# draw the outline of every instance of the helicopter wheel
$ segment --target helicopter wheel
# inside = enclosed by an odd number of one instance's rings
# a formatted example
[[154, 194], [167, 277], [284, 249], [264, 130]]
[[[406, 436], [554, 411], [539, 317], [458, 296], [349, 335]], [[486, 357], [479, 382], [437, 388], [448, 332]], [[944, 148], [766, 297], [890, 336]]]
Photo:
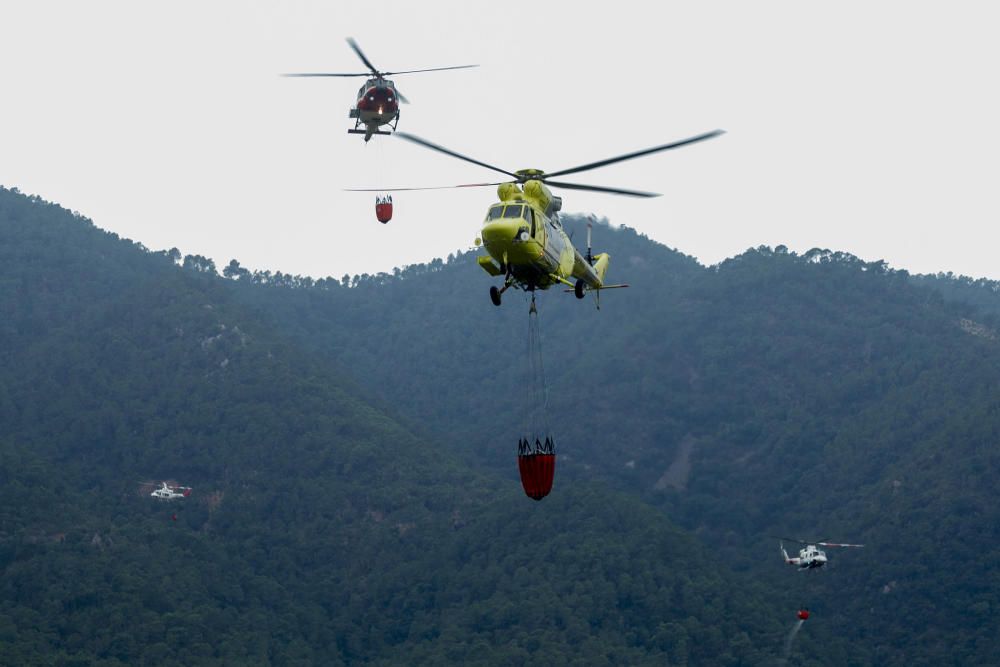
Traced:
[[501, 293], [499, 289], [495, 286], [490, 286], [490, 298], [492, 302], [495, 306], [501, 306]]
[[583, 299], [585, 295], [584, 288], [585, 290], [585, 284], [582, 279], [577, 281], [574, 288], [574, 293], [577, 299]]

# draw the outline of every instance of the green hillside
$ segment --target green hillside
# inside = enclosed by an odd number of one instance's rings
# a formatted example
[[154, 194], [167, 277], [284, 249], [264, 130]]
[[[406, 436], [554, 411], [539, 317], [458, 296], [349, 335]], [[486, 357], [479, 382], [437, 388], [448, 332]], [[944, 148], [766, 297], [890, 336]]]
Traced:
[[[800, 256], [782, 249], [758, 248], [711, 268], [627, 230], [597, 226], [594, 246], [613, 255], [610, 278], [633, 286], [604, 296], [601, 310], [555, 290], [541, 295], [540, 307], [553, 425], [560, 454], [559, 482], [564, 489], [585, 480], [604, 480], [665, 512], [739, 569], [812, 606], [821, 622], [877, 664], [993, 664], [999, 599], [996, 490], [1000, 349], [992, 315], [950, 292], [934, 289], [880, 263], [820, 249]], [[356, 277], [348, 289], [333, 280], [315, 284], [294, 277], [231, 271], [241, 299], [317, 354], [324, 354], [351, 373], [384, 408], [471, 462], [509, 473], [520, 422], [526, 399], [523, 386], [527, 302], [513, 294], [497, 309], [486, 298], [489, 279], [466, 253], [442, 262], [408, 268], [394, 275]], [[774, 534], [868, 543], [864, 551], [831, 554], [830, 570], [807, 579], [781, 566]], [[565, 226], [582, 236], [583, 221], [566, 218]]]
[[[87, 220], [39, 199], [0, 188], [0, 592], [0, 663], [13, 665], [218, 664], [771, 665], [781, 647], [796, 601], [729, 569], [726, 558], [710, 551], [636, 496], [560, 473], [556, 493], [540, 504], [527, 500], [510, 477], [512, 455], [503, 474], [468, 466], [478, 443], [466, 434], [492, 430], [497, 419], [471, 414], [460, 429], [402, 407], [399, 400], [442, 405], [455, 397], [445, 392], [424, 402], [425, 385], [403, 376], [375, 403], [355, 387], [375, 379], [346, 348], [377, 356], [375, 348], [319, 337], [308, 328], [338, 318], [310, 301], [338, 308], [324, 288], [300, 289], [286, 304], [302, 313], [279, 327], [264, 305], [283, 290], [262, 287], [258, 305], [247, 305], [247, 283], [219, 278], [204, 258], [148, 250], [101, 231]], [[863, 662], [866, 655], [819, 626], [795, 645], [804, 665], [842, 664], [848, 654]], [[194, 487], [192, 498], [167, 504], [151, 499], [141, 483], [163, 478]], [[400, 350], [416, 351], [420, 333], [399, 329]], [[427, 331], [449, 329], [441, 319], [427, 321]], [[407, 326], [410, 314], [381, 325]], [[361, 296], [369, 286], [335, 291]], [[341, 314], [361, 324], [362, 312]]]
[[911, 281], [916, 284], [930, 288], [942, 294], [946, 299], [970, 304], [976, 306], [979, 312], [993, 316], [1000, 315], [1000, 281], [983, 278], [976, 279], [962, 275], [957, 275], [950, 272], [934, 274], [916, 275], [911, 276]]

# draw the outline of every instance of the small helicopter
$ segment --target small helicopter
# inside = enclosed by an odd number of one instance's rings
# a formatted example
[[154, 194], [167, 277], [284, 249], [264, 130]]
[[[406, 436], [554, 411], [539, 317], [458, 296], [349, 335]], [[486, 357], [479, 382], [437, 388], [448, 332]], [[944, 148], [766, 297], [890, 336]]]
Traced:
[[162, 500], [168, 500], [181, 499], [190, 496], [192, 489], [184, 486], [174, 487], [169, 486], [166, 482], [161, 482], [161, 487], [150, 493], [150, 496]]
[[[411, 134], [399, 131], [396, 136], [430, 149], [504, 174], [514, 180], [494, 183], [479, 183], [445, 187], [388, 188], [379, 191], [418, 190], [497, 186], [498, 202], [489, 207], [476, 246], [482, 245], [488, 254], [477, 259], [479, 264], [491, 277], [503, 276], [503, 287], [490, 286], [490, 298], [494, 305], [500, 306], [503, 292], [512, 287], [531, 292], [534, 305], [534, 290], [544, 290], [556, 285], [564, 285], [581, 300], [588, 291], [594, 291], [598, 309], [600, 290], [628, 287], [623, 284], [614, 285], [604, 283], [610, 257], [606, 252], [594, 256], [591, 251], [591, 225], [588, 229], [586, 255], [581, 255], [561, 225], [558, 214], [562, 206], [562, 197], [553, 195], [548, 186], [566, 189], [598, 192], [638, 197], [657, 197], [657, 193], [547, 180], [554, 177], [581, 172], [711, 139], [725, 133], [718, 129], [694, 137], [579, 166], [548, 173], [534, 168], [511, 172], [460, 154]], [[369, 188], [350, 188], [349, 191], [375, 191]]]
[[[795, 566], [801, 571], [817, 569], [825, 565], [828, 559], [825, 552], [817, 547], [862, 548], [863, 544], [852, 544], [834, 543], [823, 541], [809, 542], [788, 538], [779, 538], [779, 545], [786, 564]], [[805, 546], [799, 551], [799, 557], [790, 557], [783, 547], [783, 541], [795, 542]]]
[[[392, 130], [395, 131], [399, 116], [399, 103], [410, 103], [398, 90], [392, 81], [384, 78], [391, 75], [471, 68], [479, 65], [468, 65], [390, 72], [382, 72], [376, 69], [360, 49], [354, 38], [348, 38], [347, 42], [370, 71], [359, 73], [288, 73], [282, 75], [288, 77], [369, 77], [359, 90], [355, 107], [350, 110], [349, 117], [355, 119], [355, 127], [347, 132], [353, 134], [364, 134], [366, 144], [374, 134], [387, 135], [391, 133], [378, 129], [392, 122]], [[359, 129], [363, 124], [365, 129]]]

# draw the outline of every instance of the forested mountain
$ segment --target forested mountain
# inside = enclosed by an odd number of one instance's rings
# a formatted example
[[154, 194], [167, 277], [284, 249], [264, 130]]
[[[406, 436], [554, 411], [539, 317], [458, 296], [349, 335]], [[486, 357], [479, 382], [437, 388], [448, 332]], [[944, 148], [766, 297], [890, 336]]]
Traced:
[[[594, 451], [566, 442], [565, 453], [579, 463], [560, 470], [555, 493], [540, 504], [526, 499], [508, 472], [513, 466], [506, 419], [488, 406], [494, 398], [512, 406], [517, 354], [497, 357], [499, 381], [485, 372], [494, 340], [520, 341], [516, 331], [504, 331], [515, 310], [494, 311], [475, 289], [475, 307], [451, 317], [472, 292], [440, 280], [469, 261], [409, 271], [384, 291], [367, 279], [354, 288], [268, 277], [264, 286], [234, 266], [221, 278], [205, 258], [153, 251], [101, 231], [87, 220], [37, 198], [0, 188], [0, 658], [10, 665], [183, 664], [756, 665], [774, 662], [792, 618], [795, 597], [730, 570], [725, 554], [714, 553], [629, 489], [621, 474], [585, 474]], [[794, 654], [809, 665], [871, 662], [867, 653], [821, 625], [803, 634]], [[479, 409], [459, 418], [471, 402], [440, 380], [455, 364], [439, 366], [439, 344], [451, 340], [462, 365], [477, 356]], [[191, 498], [167, 504], [151, 499], [141, 483], [164, 478], [195, 487]], [[619, 452], [627, 449], [615, 428], [599, 437]], [[578, 417], [592, 412], [585, 396], [572, 394]], [[677, 273], [701, 271], [691, 260], [679, 259]], [[481, 463], [504, 461], [501, 475]], [[611, 301], [592, 321], [614, 314]], [[646, 242], [651, 258], [664, 251]], [[581, 361], [577, 373], [595, 372]]]
[[911, 276], [911, 280], [916, 284], [928, 287], [939, 292], [947, 299], [974, 305], [983, 313], [995, 316], [1000, 315], [1000, 281], [983, 278], [976, 279], [962, 275], [957, 275], [950, 273], [945, 273], [918, 275]]
[[[600, 309], [553, 289], [538, 298], [558, 460], [555, 491], [539, 504], [524, 498], [516, 482], [515, 445], [523, 430], [527, 300], [510, 291], [500, 309], [488, 303], [489, 280], [469, 253], [379, 276], [319, 280], [245, 270], [234, 260], [220, 275], [205, 257], [148, 251], [52, 204], [0, 189], [0, 646], [10, 664], [238, 662], [248, 664], [774, 664], [797, 606], [814, 610], [792, 653], [799, 664], [994, 664], [999, 599], [996, 490], [1000, 353], [995, 290], [985, 281], [913, 276], [842, 253], [759, 248], [710, 268], [624, 228], [596, 227], [594, 249], [612, 253], [611, 278], [633, 286], [603, 295]], [[866, 543], [865, 550], [832, 554], [827, 572], [800, 575], [781, 564], [774, 534]], [[170, 478], [196, 487], [192, 502], [166, 506], [139, 494], [139, 481]], [[583, 221], [566, 217], [565, 224], [581, 236]]]
[[[800, 256], [781, 248], [757, 248], [711, 268], [627, 230], [601, 226], [595, 231], [595, 250], [612, 253], [611, 280], [631, 283], [632, 288], [603, 295], [601, 311], [556, 290], [541, 295], [540, 305], [553, 425], [560, 455], [559, 482], [564, 490], [584, 480], [602, 479], [660, 509], [739, 569], [814, 607], [816, 619], [850, 641], [854, 658], [879, 664], [993, 664], [1000, 602], [997, 491], [1000, 348], [993, 315], [966, 296], [969, 286], [933, 284], [849, 254], [818, 250]], [[485, 295], [489, 280], [469, 253], [457, 257], [384, 275], [315, 284], [295, 277], [247, 272], [234, 263], [228, 268], [243, 300], [317, 354], [326, 354], [364, 385], [370, 397], [440, 444], [509, 475], [526, 399], [523, 386], [527, 303], [511, 294], [498, 310]], [[867, 543], [863, 551], [831, 554], [830, 570], [813, 577], [783, 570], [774, 535]], [[583, 221], [565, 218], [566, 227], [582, 235]]]

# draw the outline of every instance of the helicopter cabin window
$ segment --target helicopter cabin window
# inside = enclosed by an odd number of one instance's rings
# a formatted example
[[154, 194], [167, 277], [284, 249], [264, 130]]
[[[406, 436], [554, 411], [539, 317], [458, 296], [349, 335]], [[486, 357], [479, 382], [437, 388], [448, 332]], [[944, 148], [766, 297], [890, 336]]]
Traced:
[[521, 218], [523, 206], [521, 205], [508, 205], [504, 213], [503, 217], [508, 219], [515, 218]]
[[487, 216], [487, 220], [493, 220], [502, 218], [503, 209], [503, 205], [496, 205], [491, 207], [489, 211]]

